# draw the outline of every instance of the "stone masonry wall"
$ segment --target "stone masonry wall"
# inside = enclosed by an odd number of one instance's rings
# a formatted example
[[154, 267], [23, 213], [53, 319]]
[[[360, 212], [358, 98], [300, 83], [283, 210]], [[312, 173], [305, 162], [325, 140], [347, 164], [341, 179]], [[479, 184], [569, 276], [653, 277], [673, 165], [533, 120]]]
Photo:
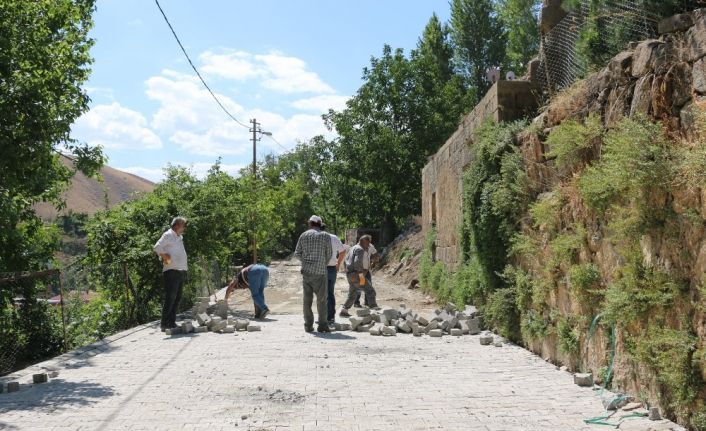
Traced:
[[457, 130], [429, 161], [422, 171], [422, 227], [425, 235], [434, 224], [437, 228], [436, 260], [443, 262], [450, 269], [456, 269], [461, 251], [458, 239], [459, 226], [462, 220], [462, 173], [472, 161], [471, 145], [473, 140], [472, 133], [486, 119], [497, 121], [511, 121], [533, 113], [538, 106], [533, 84], [527, 81], [498, 81], [488, 92], [474, 110], [463, 118]]

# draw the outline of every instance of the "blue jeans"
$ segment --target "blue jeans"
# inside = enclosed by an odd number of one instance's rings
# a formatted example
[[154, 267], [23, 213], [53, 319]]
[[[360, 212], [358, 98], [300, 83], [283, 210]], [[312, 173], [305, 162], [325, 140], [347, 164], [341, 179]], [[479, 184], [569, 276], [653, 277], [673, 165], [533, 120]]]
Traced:
[[248, 278], [248, 282], [254, 304], [262, 310], [269, 309], [265, 303], [264, 292], [269, 276], [269, 271], [266, 266], [257, 264], [250, 268], [247, 274]]
[[328, 297], [327, 301], [328, 315], [328, 322], [334, 322], [335, 318], [335, 311], [336, 306], [335, 295], [335, 284], [337, 275], [336, 266], [327, 266], [327, 283]]

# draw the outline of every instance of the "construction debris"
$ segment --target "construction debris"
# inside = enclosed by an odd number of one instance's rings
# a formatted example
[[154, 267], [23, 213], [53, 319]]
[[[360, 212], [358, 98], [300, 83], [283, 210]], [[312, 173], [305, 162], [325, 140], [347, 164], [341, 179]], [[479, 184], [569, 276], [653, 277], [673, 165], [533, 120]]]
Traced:
[[183, 334], [212, 332], [217, 333], [230, 334], [240, 331], [254, 332], [262, 330], [260, 326], [251, 325], [248, 319], [239, 318], [229, 313], [227, 302], [223, 299], [216, 301], [214, 296], [209, 297], [201, 297], [196, 299], [193, 311], [194, 320], [189, 319], [179, 322], [175, 328], [166, 329], [164, 333], [168, 336]]
[[48, 380], [48, 374], [46, 373], [41, 373], [37, 374], [33, 374], [33, 383], [36, 384], [46, 383]]

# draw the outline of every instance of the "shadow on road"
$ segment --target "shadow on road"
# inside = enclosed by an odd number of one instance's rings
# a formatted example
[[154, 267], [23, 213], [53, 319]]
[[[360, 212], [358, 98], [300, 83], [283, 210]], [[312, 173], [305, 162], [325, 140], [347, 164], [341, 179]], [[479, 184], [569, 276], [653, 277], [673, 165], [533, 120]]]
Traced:
[[311, 334], [315, 336], [315, 337], [330, 340], [352, 340], [356, 338], [354, 337], [340, 333], [332, 332], [334, 333], [323, 333], [315, 332]]
[[62, 379], [53, 379], [48, 383], [38, 385], [26, 386], [18, 392], [0, 395], [0, 414], [12, 411], [25, 410], [49, 412], [53, 412], [67, 408], [72, 408], [90, 405], [115, 394], [113, 388], [90, 382], [69, 382]]

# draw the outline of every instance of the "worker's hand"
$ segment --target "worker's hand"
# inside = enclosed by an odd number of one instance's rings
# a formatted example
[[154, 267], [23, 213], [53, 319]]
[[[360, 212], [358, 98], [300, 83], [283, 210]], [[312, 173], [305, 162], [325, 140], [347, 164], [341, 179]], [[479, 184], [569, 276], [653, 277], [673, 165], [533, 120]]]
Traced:
[[340, 264], [336, 264], [336, 272], [338, 273], [340, 270]]
[[160, 255], [165, 265], [169, 265], [171, 261], [171, 257], [169, 253], [164, 253]]

